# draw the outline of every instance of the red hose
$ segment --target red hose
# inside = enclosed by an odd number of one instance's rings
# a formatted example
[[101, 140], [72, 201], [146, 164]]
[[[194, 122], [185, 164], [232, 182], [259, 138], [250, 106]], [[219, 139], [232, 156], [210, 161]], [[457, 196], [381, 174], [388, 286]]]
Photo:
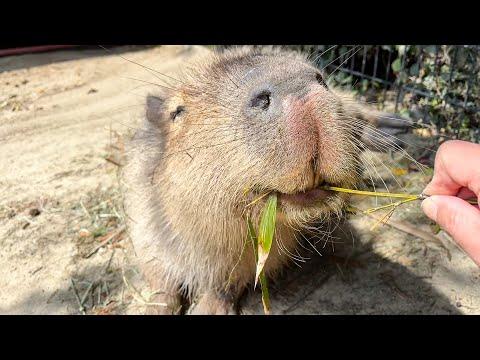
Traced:
[[19, 55], [23, 54], [41, 52], [60, 49], [75, 47], [75, 45], [43, 45], [41, 46], [26, 47], [18, 48], [4, 49], [0, 49], [0, 57], [4, 56]]

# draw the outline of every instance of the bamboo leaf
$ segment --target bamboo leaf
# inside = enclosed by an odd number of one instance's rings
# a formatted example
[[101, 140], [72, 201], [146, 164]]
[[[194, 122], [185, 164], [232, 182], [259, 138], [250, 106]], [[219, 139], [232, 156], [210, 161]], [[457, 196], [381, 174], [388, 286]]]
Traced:
[[[265, 275], [263, 269], [259, 276], [260, 283], [262, 295], [262, 301], [264, 312], [266, 315], [270, 314], [270, 301], [268, 287], [267, 279]], [[253, 224], [249, 218], [247, 218], [248, 233], [248, 237], [252, 244], [256, 263], [258, 262], [258, 251], [257, 253], [258, 243], [257, 236], [256, 236]]]
[[264, 267], [270, 251], [273, 240], [275, 229], [276, 214], [277, 204], [277, 195], [271, 195], [267, 200], [265, 207], [262, 213], [260, 222], [259, 226], [258, 239], [258, 253], [256, 273], [255, 280], [255, 287], [259, 277]]
[[261, 287], [262, 295], [262, 302], [265, 314], [268, 315], [270, 314], [270, 302], [268, 286], [267, 279], [265, 275], [263, 269], [259, 277]]

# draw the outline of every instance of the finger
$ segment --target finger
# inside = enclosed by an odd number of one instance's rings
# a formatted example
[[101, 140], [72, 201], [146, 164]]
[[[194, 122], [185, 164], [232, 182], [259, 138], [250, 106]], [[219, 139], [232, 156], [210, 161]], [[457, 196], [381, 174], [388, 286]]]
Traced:
[[469, 189], [464, 187], [462, 187], [458, 192], [456, 195], [458, 197], [462, 199], [474, 199], [477, 197], [475, 193]]
[[472, 258], [480, 267], [480, 210], [476, 207], [459, 198], [450, 196], [439, 195], [435, 195], [428, 198], [422, 202], [422, 209], [428, 217], [437, 223], [448, 233], [452, 236], [455, 240]]
[[462, 187], [469, 188], [478, 197], [480, 194], [480, 145], [468, 142], [455, 140], [446, 142], [441, 145], [438, 150], [435, 161], [434, 175], [431, 182], [427, 186], [424, 191], [425, 194], [434, 195], [456, 195]]

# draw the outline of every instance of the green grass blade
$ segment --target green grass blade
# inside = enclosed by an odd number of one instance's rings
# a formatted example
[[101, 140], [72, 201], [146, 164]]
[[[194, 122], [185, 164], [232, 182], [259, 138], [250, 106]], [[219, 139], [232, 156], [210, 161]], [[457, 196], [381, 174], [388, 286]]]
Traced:
[[259, 277], [262, 294], [262, 302], [264, 310], [264, 312], [266, 315], [270, 314], [270, 302], [268, 286], [267, 279], [264, 273], [264, 271], [262, 271]]
[[[259, 276], [260, 283], [262, 295], [262, 301], [264, 312], [266, 315], [270, 314], [270, 300], [269, 295], [268, 284], [267, 279], [263, 270], [262, 270]], [[252, 244], [254, 254], [256, 263], [258, 262], [258, 251], [257, 253], [258, 246], [258, 242], [257, 238], [253, 224], [249, 218], [247, 218], [248, 233], [248, 237]]]
[[272, 243], [275, 230], [276, 215], [277, 205], [277, 197], [275, 194], [269, 196], [266, 203], [263, 211], [261, 217], [258, 234], [258, 253], [257, 266], [255, 280], [255, 286], [268, 258]]

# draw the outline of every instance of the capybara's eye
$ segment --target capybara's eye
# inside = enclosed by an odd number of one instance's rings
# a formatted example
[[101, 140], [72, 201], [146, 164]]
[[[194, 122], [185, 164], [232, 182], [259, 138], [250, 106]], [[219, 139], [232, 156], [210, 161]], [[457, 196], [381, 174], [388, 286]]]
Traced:
[[260, 108], [264, 110], [268, 109], [268, 108], [270, 104], [270, 99], [271, 93], [268, 91], [262, 91], [262, 92], [254, 96], [254, 97], [251, 102], [251, 106], [253, 107]]
[[185, 107], [183, 106], [178, 106], [176, 110], [170, 113], [170, 117], [172, 121], [175, 121], [181, 114], [185, 112]]
[[316, 73], [316, 79], [318, 83], [326, 88], [327, 88], [327, 86], [324, 80], [322, 75], [320, 73]]

